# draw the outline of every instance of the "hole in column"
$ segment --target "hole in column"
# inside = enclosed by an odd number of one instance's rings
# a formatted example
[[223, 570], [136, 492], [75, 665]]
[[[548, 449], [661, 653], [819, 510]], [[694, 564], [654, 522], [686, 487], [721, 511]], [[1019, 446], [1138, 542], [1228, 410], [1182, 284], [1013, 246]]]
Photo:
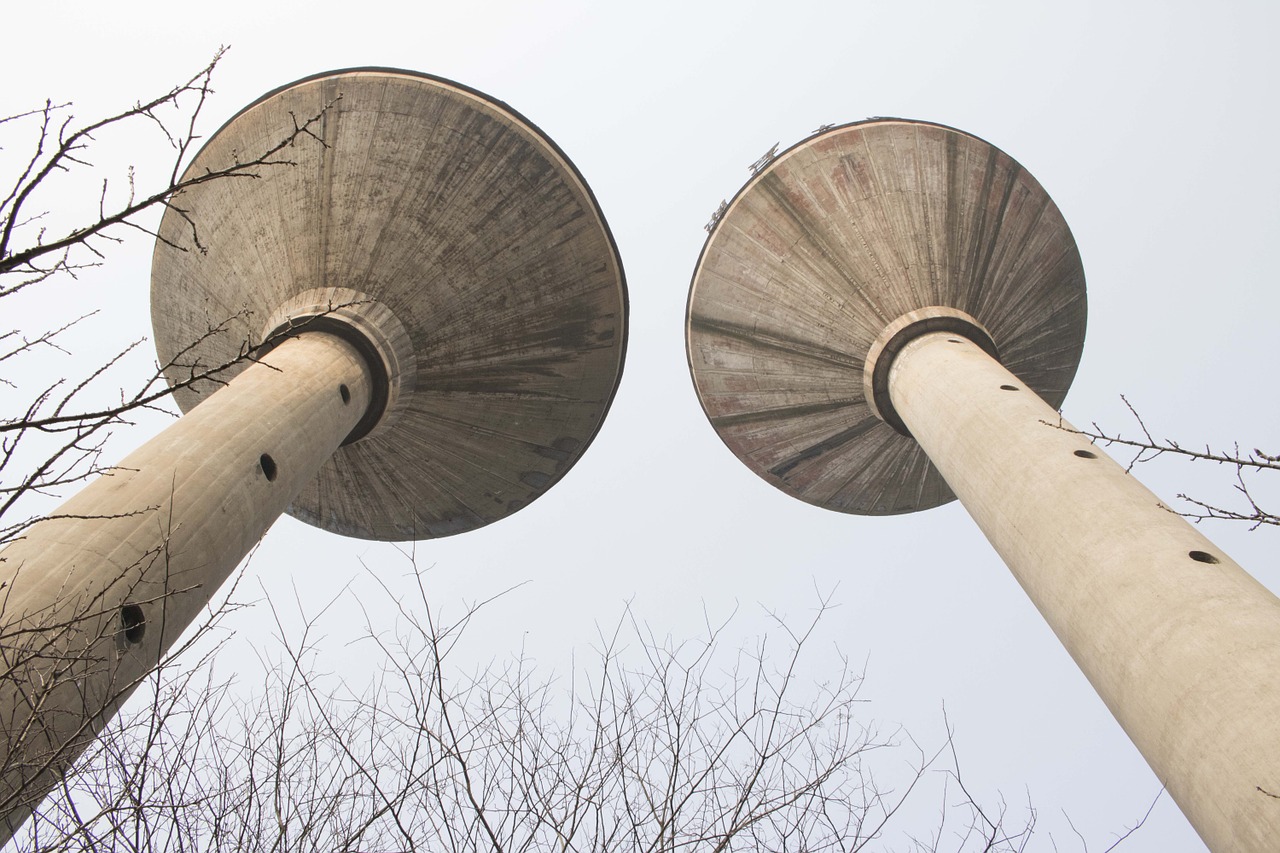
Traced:
[[121, 629], [127, 642], [135, 645], [141, 642], [145, 634], [146, 626], [146, 621], [143, 609], [138, 604], [126, 604], [120, 608]]
[[1014, 391], [1020, 390], [1015, 386], [1007, 384], [1003, 384], [999, 386], [1001, 390]]
[[273, 458], [268, 454], [263, 453], [260, 457], [260, 466], [268, 481], [273, 481], [276, 479], [278, 472], [277, 466]]
[[339, 389], [339, 393], [343, 403], [345, 405], [349, 404], [350, 400], [350, 391], [347, 385], [343, 384], [340, 384]]
[[1192, 559], [1202, 563], [1211, 564], [1216, 564], [1221, 561], [1215, 556], [1206, 552], [1198, 550], [1191, 550], [1188, 554]]
[[958, 344], [963, 342], [959, 339], [953, 338], [949, 338], [948, 341], [950, 343], [954, 343]]
[[1074, 455], [1081, 458], [1090, 459], [1097, 459], [1097, 454], [1087, 450], [1074, 450]]

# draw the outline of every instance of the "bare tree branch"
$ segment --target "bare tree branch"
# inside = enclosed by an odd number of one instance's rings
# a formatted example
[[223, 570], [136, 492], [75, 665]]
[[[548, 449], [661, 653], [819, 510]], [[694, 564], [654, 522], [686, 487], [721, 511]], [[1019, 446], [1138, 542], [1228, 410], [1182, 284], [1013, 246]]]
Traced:
[[1141, 434], [1138, 438], [1126, 438], [1120, 432], [1112, 433], [1103, 429], [1095, 422], [1090, 429], [1076, 429], [1061, 423], [1049, 425], [1082, 435], [1107, 446], [1117, 446], [1130, 449], [1133, 453], [1126, 466], [1128, 472], [1136, 465], [1147, 463], [1166, 457], [1175, 457], [1190, 462], [1206, 462], [1233, 468], [1235, 482], [1232, 487], [1244, 501], [1245, 507], [1233, 509], [1180, 492], [1177, 497], [1196, 508], [1177, 513], [1197, 522], [1208, 519], [1241, 521], [1249, 524], [1251, 531], [1263, 525], [1280, 525], [1280, 516], [1261, 506], [1255, 498], [1248, 475], [1269, 471], [1280, 471], [1280, 455], [1270, 454], [1256, 448], [1249, 452], [1242, 452], [1239, 443], [1233, 443], [1229, 450], [1216, 450], [1206, 443], [1201, 451], [1188, 447], [1173, 439], [1156, 439], [1131, 402], [1122, 395], [1122, 399], [1137, 424]]

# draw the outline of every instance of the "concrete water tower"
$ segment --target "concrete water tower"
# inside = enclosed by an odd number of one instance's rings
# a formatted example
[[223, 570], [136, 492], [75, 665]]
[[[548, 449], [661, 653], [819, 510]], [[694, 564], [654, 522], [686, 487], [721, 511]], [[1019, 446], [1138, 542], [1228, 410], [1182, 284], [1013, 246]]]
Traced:
[[[424, 539], [460, 533], [497, 521], [542, 495], [574, 464], [598, 432], [620, 380], [626, 340], [627, 294], [618, 252], [598, 204], [576, 168], [550, 139], [511, 108], [458, 83], [405, 71], [372, 68], [327, 72], [272, 91], [240, 112], [210, 139], [186, 171], [189, 178], [272, 146], [305, 117], [323, 113], [316, 140], [303, 139], [284, 153], [293, 165], [199, 185], [177, 196], [161, 223], [153, 264], [152, 307], [158, 354], [171, 384], [251, 353], [216, 380], [180, 387], [174, 395], [186, 414], [3, 551], [5, 635], [22, 638], [1, 649], [8, 674], [0, 687], [0, 844], [11, 835], [142, 677], [147, 674], [282, 511], [337, 534], [382, 540]], [[191, 222], [204, 249], [191, 246]]]
[[825, 129], [761, 166], [715, 221], [694, 274], [687, 312], [687, 351], [693, 379], [706, 414], [726, 445], [761, 478], [799, 499], [833, 510], [870, 516], [914, 512], [959, 498], [1210, 849], [1274, 851], [1280, 837], [1280, 600], [1063, 420], [1058, 413], [1082, 351], [1086, 312], [1083, 268], [1071, 232], [1046, 191], [1008, 155], [970, 134], [926, 122], [884, 119]]

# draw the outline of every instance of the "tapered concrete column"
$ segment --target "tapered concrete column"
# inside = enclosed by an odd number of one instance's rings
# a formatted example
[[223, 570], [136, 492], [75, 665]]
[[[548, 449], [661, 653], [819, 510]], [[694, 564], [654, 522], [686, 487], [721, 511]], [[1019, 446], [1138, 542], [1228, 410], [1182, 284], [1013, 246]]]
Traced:
[[1215, 851], [1274, 851], [1280, 839], [1280, 601], [1185, 520], [1171, 512], [1138, 481], [1060, 419], [1059, 414], [974, 343], [957, 334], [934, 331], [906, 343], [891, 365], [888, 382], [893, 408], [964, 505], [1208, 846]]
[[193, 410], [90, 485], [0, 553], [3, 590], [0, 702], [0, 810], [8, 824], [0, 827], [0, 843], [11, 835], [116, 709], [198, 614], [228, 575], [349, 434], [370, 405], [371, 375], [365, 360], [351, 344], [332, 334], [309, 332], [286, 340]]

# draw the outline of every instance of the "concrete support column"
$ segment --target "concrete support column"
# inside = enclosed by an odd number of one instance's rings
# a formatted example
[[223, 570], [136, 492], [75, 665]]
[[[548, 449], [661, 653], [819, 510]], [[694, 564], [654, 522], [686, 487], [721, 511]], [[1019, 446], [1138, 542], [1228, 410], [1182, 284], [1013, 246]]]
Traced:
[[103, 476], [93, 482], [0, 553], [0, 811], [0, 843], [7, 840], [136, 685], [149, 672], [272, 523], [360, 421], [371, 400], [371, 375], [364, 358], [344, 339], [319, 331], [288, 339]]
[[894, 358], [888, 379], [893, 408], [945, 478], [1207, 845], [1215, 851], [1272, 851], [1280, 837], [1280, 601], [1185, 520], [1166, 509], [1156, 496], [1062, 420], [1058, 413], [974, 343], [952, 332], [933, 332], [914, 339]]

